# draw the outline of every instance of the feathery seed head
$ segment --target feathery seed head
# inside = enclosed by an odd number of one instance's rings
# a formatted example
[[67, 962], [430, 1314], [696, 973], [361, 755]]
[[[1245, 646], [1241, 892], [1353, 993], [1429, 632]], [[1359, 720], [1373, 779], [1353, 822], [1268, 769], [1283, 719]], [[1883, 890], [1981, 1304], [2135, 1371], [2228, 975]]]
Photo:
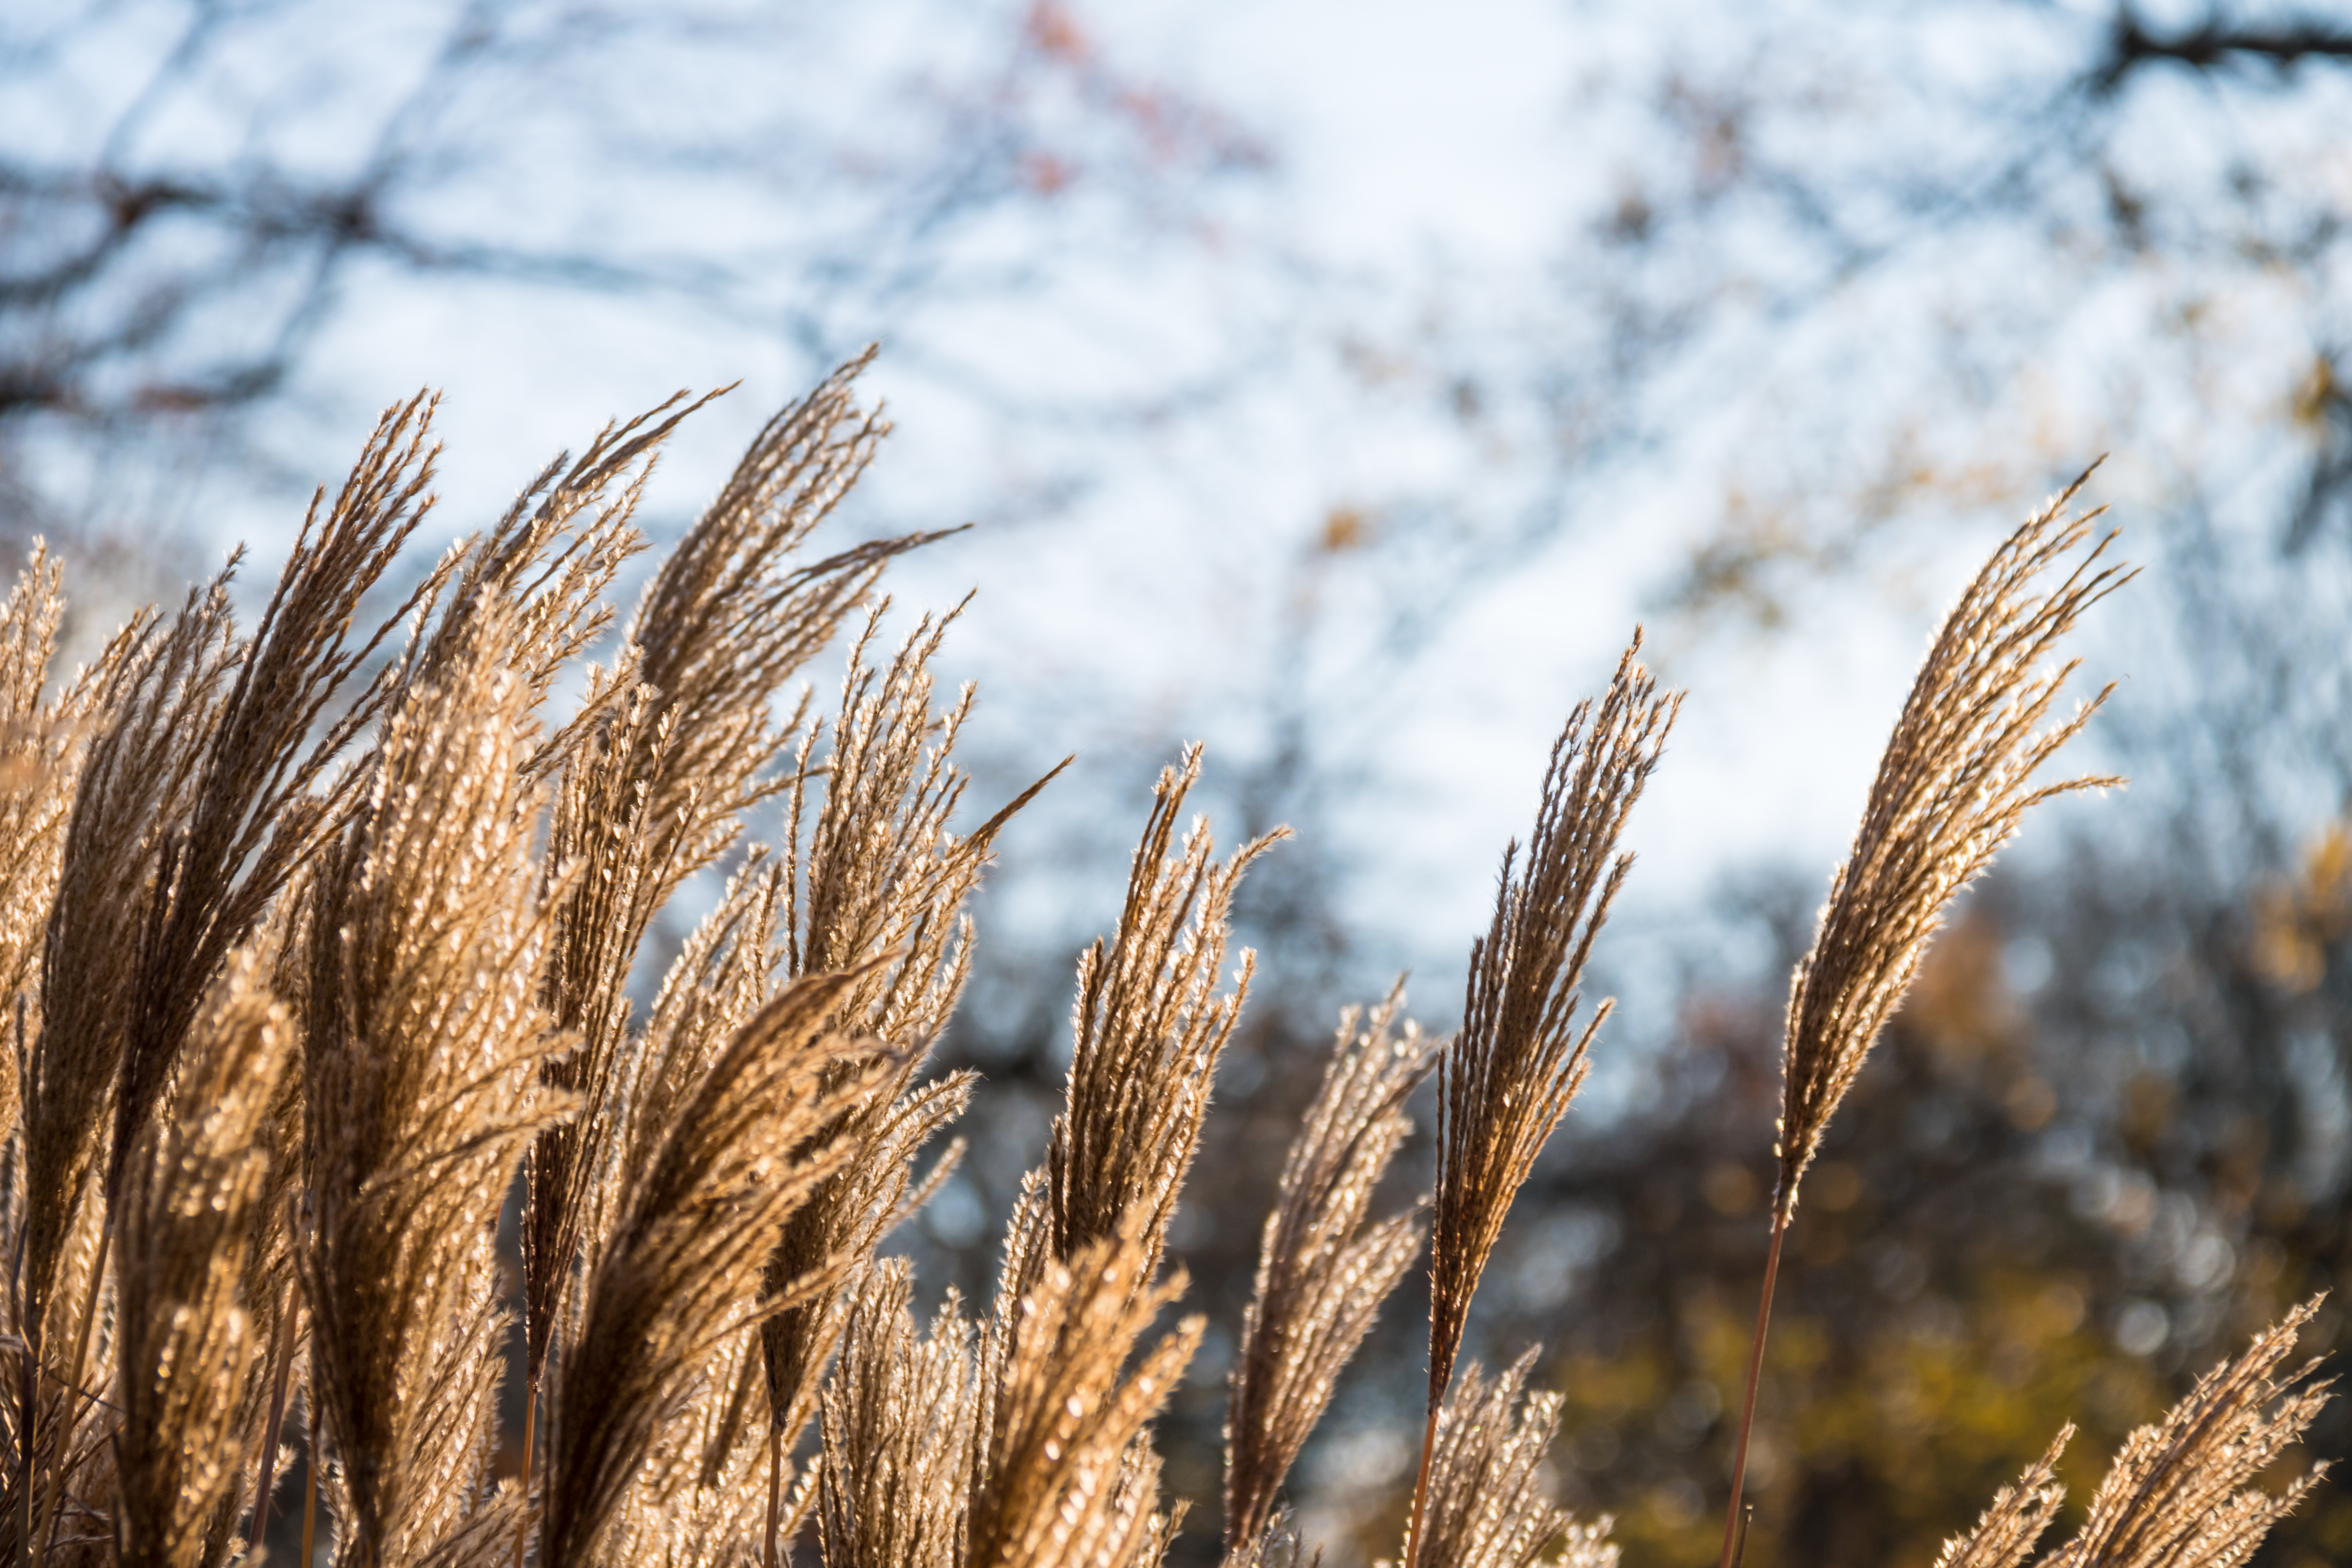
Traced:
[[1150, 1284], [1157, 1258], [1144, 1238], [1148, 1219], [1140, 1213], [1108, 1237], [1088, 1243], [1066, 1262], [1049, 1260], [1013, 1315], [1010, 1349], [987, 1418], [971, 1503], [965, 1562], [972, 1568], [1148, 1568], [1164, 1552], [1171, 1521], [1156, 1514], [1158, 1466], [1145, 1427], [1171, 1394], [1198, 1344], [1205, 1321], [1187, 1317], [1126, 1373], [1129, 1356], [1163, 1306], [1181, 1292], [1182, 1278]]
[[2258, 1336], [2237, 1359], [2211, 1371], [2159, 1422], [2139, 1428], [2127, 1439], [2090, 1502], [2089, 1516], [2073, 1540], [2043, 1560], [2047, 1568], [2235, 1568], [2248, 1560], [2273, 1525], [2294, 1508], [2329, 1469], [2318, 1463], [2275, 1494], [2256, 1485], [2263, 1473], [2300, 1437], [2330, 1397], [2331, 1382], [2316, 1380], [2315, 1361], [2281, 1374], [2280, 1369], [2325, 1298], [2313, 1298]]
[[541, 1557], [551, 1567], [589, 1563], [665, 1428], [703, 1391], [700, 1377], [717, 1349], [794, 1298], [761, 1305], [760, 1275], [783, 1224], [847, 1155], [842, 1143], [813, 1144], [816, 1131], [870, 1089], [881, 1067], [845, 1075], [834, 1069], [875, 1059], [874, 1047], [830, 1033], [828, 1021], [858, 974], [849, 972], [793, 982], [743, 1026], [709, 1070], [648, 1163], [629, 1175], [610, 1239], [586, 1288], [580, 1329], [560, 1368]]
[[272, 1140], [280, 1080], [290, 1075], [295, 1042], [294, 1020], [260, 987], [257, 957], [247, 950], [235, 956], [201, 1010], [173, 1089], [129, 1159], [116, 1260], [119, 1383], [123, 1405], [119, 1447], [123, 1561], [145, 1568], [195, 1568], [213, 1560], [208, 1528], [223, 1510], [232, 1519], [245, 1477], [244, 1448], [265, 1379], [268, 1315], [247, 1293], [248, 1264], [279, 1154]]
[[2041, 1458], [2026, 1470], [2014, 1486], [2001, 1489], [1969, 1535], [1948, 1539], [1938, 1557], [1935, 1568], [2018, 1568], [2053, 1520], [2065, 1495], [2065, 1488], [2055, 1479], [2055, 1467], [2075, 1431], [2071, 1425], [2063, 1429]]
[[1950, 900], [1988, 865], [2035, 804], [2067, 792], [2122, 782], [2099, 774], [2035, 785], [2037, 769], [2084, 727], [2112, 686], [2045, 728], [2042, 721], [2077, 662], [2045, 668], [2059, 642], [2089, 607], [2130, 578], [2128, 569], [2101, 563], [2114, 532], [2105, 535], [2051, 587], [2034, 587], [2086, 539], [2096, 512], [2074, 520], [2066, 510], [2087, 473], [2009, 537], [1966, 589], [1932, 644], [1883, 756], [1852, 852], [1834, 877], [1812, 946], [1793, 976], [1785, 1032], [1776, 1214], [1784, 1224], [1832, 1114], [1906, 990]]
[[1224, 1542], [1228, 1553], [1246, 1551], [1267, 1536], [1281, 1483], [1330, 1402], [1339, 1375], [1370, 1331], [1379, 1308], [1419, 1253], [1423, 1234], [1409, 1214], [1369, 1222], [1371, 1195], [1410, 1129], [1402, 1103], [1434, 1067], [1435, 1047], [1409, 1019], [1401, 1023], [1402, 982], [1379, 1006], [1343, 1014], [1331, 1063], [1286, 1160], [1276, 1205], [1265, 1223], [1253, 1297], [1243, 1320], [1226, 1426]]
[[1589, 1047], [1612, 1005], [1604, 1001], [1578, 1026], [1585, 962], [1632, 863], [1616, 847], [1629, 815], [1658, 758], [1679, 708], [1680, 693], [1659, 693], [1652, 675], [1636, 661], [1643, 642], [1638, 629], [1601, 700], [1577, 706], [1552, 750], [1523, 865], [1516, 844], [1506, 849], [1493, 923], [1472, 950], [1462, 1030], [1439, 1060], [1438, 1166], [1433, 1225], [1429, 1405], [1436, 1410], [1451, 1375], [1472, 1297], [1517, 1191], [1584, 1079]]
[[1244, 949], [1229, 993], [1214, 993], [1228, 948], [1232, 899], [1249, 863], [1288, 832], [1280, 828], [1244, 845], [1219, 867], [1205, 819], [1171, 853], [1184, 799], [1199, 777], [1202, 752], [1197, 745], [1186, 750], [1178, 767], [1162, 770], [1131, 872], [1118, 929], [1108, 946], [1099, 939], [1081, 955], [1073, 1019], [1074, 1048], [1066, 1085], [1066, 1110], [1055, 1122], [1046, 1166], [1052, 1251], [1066, 1259], [1139, 1214], [1147, 1278], [1158, 1268], [1167, 1229], [1198, 1144], [1218, 1061], [1237, 1024], [1255, 958]]

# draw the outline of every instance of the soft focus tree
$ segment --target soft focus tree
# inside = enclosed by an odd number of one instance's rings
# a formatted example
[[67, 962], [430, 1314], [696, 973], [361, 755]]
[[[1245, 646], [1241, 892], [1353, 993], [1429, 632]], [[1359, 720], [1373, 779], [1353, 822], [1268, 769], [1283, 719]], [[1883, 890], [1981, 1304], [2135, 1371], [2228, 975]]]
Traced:
[[972, 314], [1033, 296], [1140, 237], [1194, 246], [1215, 219], [1218, 184], [1260, 170], [1265, 152], [1206, 105], [1119, 66], [1057, 5], [861, 7], [856, 16], [710, 0], [645, 9], [522, 0], [417, 0], [357, 12], [309, 0], [153, 0], [124, 6], [53, 0], [0, 18], [0, 83], [12, 109], [0, 132], [0, 521], [13, 535], [98, 519], [193, 526], [206, 521], [184, 493], [191, 463], [214, 456], [214, 489], [240, 502], [284, 460], [304, 468], [302, 405], [372, 395], [352, 361], [352, 332], [425, 297], [462, 299], [490, 321], [527, 306], [579, 318], [587, 353], [616, 321], [731, 333], [749, 360], [785, 359], [793, 385], [887, 336], [897, 374], [932, 378], [980, 404], [1012, 393], [959, 333]]

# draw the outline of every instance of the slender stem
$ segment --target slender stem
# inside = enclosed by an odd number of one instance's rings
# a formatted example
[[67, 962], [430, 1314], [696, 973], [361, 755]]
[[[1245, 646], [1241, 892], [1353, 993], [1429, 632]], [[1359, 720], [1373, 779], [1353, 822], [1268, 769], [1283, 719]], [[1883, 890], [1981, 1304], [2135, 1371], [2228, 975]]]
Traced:
[[[20, 1441], [17, 1484], [18, 1513], [15, 1568], [28, 1568], [33, 1514], [31, 1499], [39, 1363], [43, 1339], [38, 1302], [28, 1310], [27, 1231], [20, 1217], [10, 1258], [9, 1283], [14, 1316], [22, 1340], [19, 1361]], [[19, 1086], [30, 1079], [26, 1043], [26, 998], [20, 990], [15, 1005], [15, 1055]]]
[[289, 1294], [281, 1319], [270, 1402], [262, 1431], [257, 1479], [248, 1542], [248, 1555], [259, 1552], [266, 1535], [275, 1479], [278, 1436], [282, 1426], [289, 1390], [290, 1373], [299, 1311], [299, 1300]]
[[21, 1253], [18, 1261], [18, 1321], [24, 1327], [24, 1346], [20, 1354], [20, 1451], [18, 1460], [18, 1489], [19, 1515], [16, 1557], [16, 1568], [27, 1568], [33, 1532], [34, 1511], [32, 1478], [34, 1473], [39, 1362], [42, 1338], [37, 1320], [25, 1315], [21, 1285], [23, 1267]]
[[1425, 1425], [1423, 1440], [1408, 1527], [1403, 1568], [1415, 1568], [1423, 1553], [1422, 1535], [1424, 1523], [1424, 1513], [1433, 1457], [1434, 1445], [1442, 1405], [1442, 1394], [1431, 1400]]
[[782, 1424], [771, 1421], [768, 1444], [769, 1477], [765, 1537], [762, 1563], [764, 1568], [777, 1568], [781, 1505]]
[[320, 1414], [316, 1394], [316, 1381], [313, 1375], [306, 1397], [306, 1419], [308, 1447], [308, 1462], [299, 1568], [311, 1568], [314, 1563], [319, 1489], [321, 1484], [320, 1469]]
[[1720, 1568], [1732, 1568], [1742, 1532], [1739, 1528], [1742, 1496], [1768, 1329], [1784, 1238], [1790, 1217], [1787, 1209], [1776, 1203], [1759, 1312], [1753, 1336], [1742, 1414], [1737, 1438], [1727, 1510]]
[[522, 1435], [520, 1476], [523, 1491], [523, 1504], [512, 1557], [513, 1568], [523, 1568], [532, 1518], [530, 1494], [534, 1468], [535, 1432], [540, 1394], [540, 1376], [534, 1372], [527, 1380], [525, 1423]]

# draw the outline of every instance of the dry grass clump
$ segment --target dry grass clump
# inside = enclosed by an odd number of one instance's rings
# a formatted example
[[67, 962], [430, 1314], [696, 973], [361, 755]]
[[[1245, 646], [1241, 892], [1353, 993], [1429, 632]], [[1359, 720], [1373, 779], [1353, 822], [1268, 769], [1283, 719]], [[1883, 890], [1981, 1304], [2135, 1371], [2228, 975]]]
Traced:
[[817, 1512], [824, 1561], [845, 1568], [953, 1568], [963, 1560], [965, 1486], [976, 1438], [971, 1330], [952, 1294], [938, 1312], [927, 1335], [918, 1328], [911, 1310], [911, 1275], [905, 1261], [892, 1258], [873, 1268], [850, 1302], [844, 1335], [850, 1349], [823, 1394], [823, 1450]]
[[2051, 1568], [2214, 1568], [2245, 1562], [2275, 1521], [2290, 1511], [2328, 1468], [2320, 1463], [2274, 1495], [2253, 1484], [2307, 1427], [2329, 1395], [2312, 1362], [2281, 1376], [2278, 1370], [2319, 1305], [2315, 1300], [2259, 1335], [2237, 1360], [2210, 1373], [2162, 1420], [2132, 1434], [2092, 1500], [2089, 1518], [2075, 1536], [2049, 1558]]
[[282, 1294], [257, 1313], [248, 1286], [272, 1186], [271, 1130], [280, 1092], [297, 1072], [295, 1020], [262, 986], [250, 955], [241, 955], [220, 980], [194, 1029], [169, 1115], [152, 1120], [128, 1161], [115, 1289], [121, 1331], [121, 1550], [125, 1562], [176, 1568], [218, 1560], [244, 1501], [248, 1439], [257, 1420], [271, 1321], [289, 1309]]
[[[505, 517], [420, 571], [404, 604], [368, 616], [430, 502], [429, 399], [389, 410], [331, 508], [320, 497], [256, 629], [238, 629], [226, 570], [170, 615], [142, 612], [82, 672], [51, 688], [62, 577], [38, 552], [0, 608], [0, 964], [16, 1048], [0, 1056], [9, 1289], [0, 1295], [0, 1551], [21, 1565], [256, 1562], [274, 1510], [300, 1510], [304, 1545], [352, 1568], [778, 1563], [807, 1516], [831, 1568], [1157, 1568], [1186, 1516], [1163, 1488], [1151, 1427], [1202, 1342], [1167, 1241], [1255, 962], [1232, 945], [1236, 888], [1275, 834], [1219, 857], [1206, 823], [1183, 824], [1198, 748], [1160, 777], [1114, 932], [1081, 955], [1062, 1110], [1013, 1212], [993, 1299], [919, 1318], [908, 1268], [882, 1250], [954, 1157], [917, 1163], [968, 1101], [969, 1078], [925, 1071], [971, 966], [965, 906], [1005, 825], [1053, 775], [961, 830], [967, 781], [952, 754], [973, 697], [940, 698], [931, 670], [953, 616], [928, 618], [885, 660], [868, 618], [830, 716], [788, 689], [920, 535], [802, 559], [885, 429], [855, 395], [858, 360], [768, 425], [595, 666], [648, 467], [693, 404], [677, 398], [546, 467]], [[1275, 1194], [1231, 1381], [1222, 1539], [1229, 1568], [1311, 1562], [1283, 1510], [1283, 1485], [1381, 1305], [1422, 1251], [1420, 1210], [1373, 1214], [1421, 1083], [1438, 1078], [1427, 1414], [1402, 1563], [1412, 1568], [1604, 1568], [1617, 1550], [1547, 1495], [1560, 1396], [1533, 1388], [1535, 1351], [1496, 1376], [1456, 1363], [1480, 1279], [1518, 1190], [1582, 1081], [1608, 1004], [1582, 1000], [1586, 963], [1631, 863], [1617, 846], [1676, 712], [1636, 659], [1638, 637], [1600, 700], [1576, 708], [1551, 754], [1527, 851], [1507, 850], [1493, 921], [1472, 949], [1463, 1030], [1433, 1042], [1403, 1017], [1402, 990], [1343, 1023]], [[2064, 674], [2041, 667], [2084, 609], [2121, 580], [2094, 549], [2040, 589], [2084, 537], [2060, 500], [1999, 551], [1932, 647], [1791, 996], [1774, 1263], [1821, 1134], [1951, 899], [2053, 786], [2032, 775], [2089, 714], [2044, 724]], [[2311, 1483], [2255, 1485], [2326, 1396], [2308, 1368], [2281, 1374], [2306, 1307], [2127, 1445], [2055, 1568], [2236, 1563]], [[1945, 1553], [1939, 1568], [2017, 1568], [2054, 1518], [2056, 1447]], [[656, 919], [693, 873], [725, 859], [728, 881], [639, 1010], [628, 989]], [[494, 1464], [509, 1339], [520, 1339], [526, 1418], [520, 1479]], [[522, 1280], [510, 1306], [495, 1232], [520, 1187]], [[754, 811], [773, 802], [781, 843], [743, 845]], [[308, 1487], [280, 1499], [299, 1444]]]
[[[2254, 1483], [2295, 1441], [2330, 1395], [2313, 1362], [2281, 1375], [2278, 1371], [2319, 1304], [2315, 1300], [2256, 1337], [2241, 1357], [2208, 1373], [2164, 1419], [2132, 1433], [2091, 1501], [2088, 1517], [2072, 1539], [2040, 1560], [2044, 1568], [2221, 1568], [2247, 1562], [2272, 1525], [2287, 1514], [2329, 1469], [2323, 1462], [2273, 1494]], [[2013, 1489], [2004, 1489], [1971, 1534], [1948, 1542], [1936, 1568], [2018, 1568], [2053, 1521], [2065, 1489], [2054, 1480], [2054, 1467], [2074, 1431], [2068, 1426]]]
[[1224, 1547], [1231, 1553], [1260, 1542], [1273, 1523], [1280, 1486], [1331, 1400], [1339, 1375], [1370, 1331], [1380, 1306], [1420, 1253], [1423, 1231], [1409, 1214], [1370, 1220], [1372, 1194], [1411, 1129], [1403, 1101], [1435, 1067], [1435, 1047], [1410, 1020], [1401, 1020], [1402, 986], [1367, 1015], [1352, 1009], [1343, 1016], [1332, 1060], [1286, 1161], [1274, 1210], [1265, 1223], [1254, 1293], [1243, 1320], [1225, 1430]]

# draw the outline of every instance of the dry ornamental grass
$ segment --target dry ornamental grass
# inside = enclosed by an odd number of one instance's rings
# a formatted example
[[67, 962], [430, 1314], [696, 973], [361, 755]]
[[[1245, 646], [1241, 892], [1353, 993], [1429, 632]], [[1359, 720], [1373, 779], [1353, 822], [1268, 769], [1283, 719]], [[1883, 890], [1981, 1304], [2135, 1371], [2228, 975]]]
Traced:
[[[649, 465], [692, 405], [677, 398], [545, 468], [500, 521], [451, 548], [392, 614], [362, 619], [431, 503], [430, 400], [389, 410], [331, 506], [321, 494], [256, 628], [238, 629], [226, 571], [172, 614], [144, 611], [69, 679], [50, 670], [64, 603], [60, 567], [37, 550], [0, 609], [0, 959], [16, 1043], [0, 1060], [8, 1142], [0, 1537], [19, 1565], [257, 1562], [274, 1511], [302, 1515], [304, 1550], [357, 1568], [778, 1563], [806, 1523], [831, 1568], [1152, 1568], [1189, 1520], [1162, 1487], [1152, 1427], [1203, 1335], [1165, 1252], [1254, 961], [1230, 951], [1234, 893], [1269, 837], [1218, 858], [1206, 822], [1183, 825], [1198, 749], [1160, 779], [1115, 931], [1080, 958], [1065, 1105], [1010, 1219], [994, 1299], [919, 1314], [908, 1269], [880, 1250], [955, 1158], [921, 1153], [965, 1109], [969, 1079], [924, 1071], [970, 973], [969, 899], [1006, 823], [1053, 775], [960, 831], [966, 782], [952, 752], [972, 693], [940, 700], [930, 668], [954, 617], [928, 618], [886, 659], [873, 650], [880, 574], [921, 534], [813, 557], [807, 543], [868, 464], [887, 427], [855, 395], [861, 358], [772, 420], [619, 627], [605, 595], [643, 541], [632, 521]], [[1516, 1195], [1582, 1081], [1610, 1004], [1583, 997], [1586, 962], [1632, 863], [1618, 844], [1677, 710], [1639, 663], [1637, 634], [1603, 695], [1574, 710], [1553, 750], [1528, 845], [1506, 850], [1492, 925], [1472, 946], [1463, 1029], [1433, 1041], [1403, 1017], [1402, 991], [1347, 1018], [1282, 1172], [1231, 1377], [1221, 1541], [1230, 1567], [1309, 1560], [1284, 1510], [1285, 1480], [1386, 1299], [1431, 1244], [1428, 1407], [1400, 1563], [1411, 1568], [1603, 1568], [1609, 1521], [1570, 1518], [1545, 1488], [1560, 1396], [1529, 1385], [1534, 1351], [1498, 1374], [1457, 1363], [1470, 1307]], [[2072, 489], [2011, 535], [1963, 595], [1927, 656], [1791, 992], [1759, 1363], [1780, 1247], [1822, 1133], [1950, 904], [2042, 798], [2106, 780], [2036, 781], [2098, 702], [2053, 720], [2064, 634], [2124, 578], [2066, 510]], [[2326, 1397], [2310, 1367], [2283, 1371], [2306, 1306], [2128, 1442], [2052, 1568], [2236, 1564], [2312, 1483], [2259, 1483]], [[2056, 1447], [1946, 1550], [1937, 1568], [2018, 1568], [2057, 1517]], [[730, 878], [638, 1016], [627, 986], [655, 919], [694, 873], [724, 860]], [[1375, 1213], [1374, 1194], [1411, 1131], [1407, 1101], [1435, 1076], [1437, 1172], [1427, 1212]], [[510, 1334], [523, 1344], [521, 1476], [499, 1479], [497, 1407]], [[793, 685], [863, 606], [868, 610], [831, 715]], [[502, 1287], [494, 1231], [520, 1184], [520, 1310]], [[1754, 1392], [1752, 1365], [1723, 1554], [1732, 1561]], [[741, 842], [752, 811], [776, 801], [784, 829], [776, 849]]]

